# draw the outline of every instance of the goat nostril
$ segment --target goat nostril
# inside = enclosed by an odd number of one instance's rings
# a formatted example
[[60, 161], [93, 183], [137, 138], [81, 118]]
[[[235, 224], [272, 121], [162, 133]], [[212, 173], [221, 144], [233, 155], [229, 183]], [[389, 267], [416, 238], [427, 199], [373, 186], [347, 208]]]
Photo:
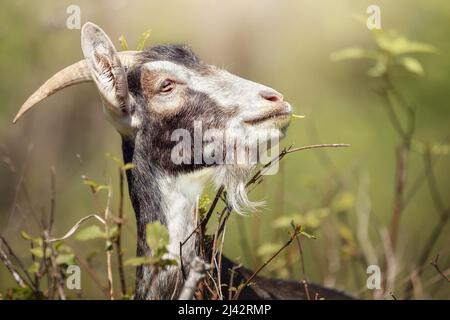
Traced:
[[268, 101], [274, 102], [278, 102], [283, 100], [283, 96], [277, 92], [269, 91], [264, 91], [260, 93], [260, 94], [262, 98]]

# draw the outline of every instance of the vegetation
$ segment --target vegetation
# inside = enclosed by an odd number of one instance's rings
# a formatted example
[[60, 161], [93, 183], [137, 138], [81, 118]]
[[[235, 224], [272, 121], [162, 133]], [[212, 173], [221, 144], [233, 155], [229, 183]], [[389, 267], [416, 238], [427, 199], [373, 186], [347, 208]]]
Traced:
[[[213, 252], [208, 272], [196, 296], [223, 299], [219, 288], [226, 285], [231, 299], [238, 298], [242, 288], [252, 284], [253, 277], [244, 283], [222, 283], [219, 275], [222, 251], [261, 275], [296, 280], [307, 290], [310, 281], [341, 289], [358, 297], [370, 299], [449, 298], [448, 292], [450, 254], [448, 240], [450, 208], [445, 195], [449, 188], [448, 169], [449, 142], [447, 97], [448, 73], [450, 68], [448, 34], [430, 31], [431, 25], [418, 32], [411, 17], [401, 29], [412, 38], [421, 39], [430, 34], [427, 43], [409, 39], [398, 31], [372, 30], [373, 41], [369, 39], [367, 30], [360, 25], [349, 35], [342, 33], [330, 48], [310, 37], [299, 27], [302, 38], [296, 33], [274, 41], [281, 53], [272, 47], [271, 56], [254, 42], [243, 48], [246, 41], [233, 34], [239, 47], [226, 61], [237, 60], [251, 67], [238, 66], [245, 77], [274, 80], [277, 88], [286, 88], [286, 99], [296, 102], [297, 111], [308, 116], [303, 120], [293, 119], [284, 150], [273, 160], [281, 162], [278, 176], [262, 176], [260, 171], [250, 178], [247, 188], [256, 199], [265, 198], [268, 207], [260, 213], [244, 216], [233, 214], [225, 204], [226, 194], [221, 187], [218, 192], [208, 189], [198, 203], [199, 223], [195, 232], [203, 239], [199, 254], [203, 256], [205, 243], [212, 244]], [[72, 96], [73, 111], [56, 111], [55, 117], [38, 118], [41, 132], [35, 138], [22, 127], [9, 128], [10, 133], [2, 135], [1, 199], [0, 232], [0, 297], [4, 299], [68, 299], [85, 298], [130, 299], [133, 294], [135, 265], [150, 264], [160, 269], [184, 262], [166, 259], [168, 233], [159, 223], [147, 225], [147, 242], [154, 251], [153, 257], [135, 257], [133, 212], [126, 195], [125, 172], [132, 168], [113, 155], [100, 156], [107, 150], [116, 155], [117, 136], [109, 143], [112, 134], [97, 116], [79, 112], [78, 103], [92, 104], [96, 97], [93, 92], [85, 91], [86, 95]], [[44, 61], [40, 72], [47, 75], [56, 67], [48, 61], [46, 48], [59, 47], [54, 39], [36, 39], [22, 26], [18, 26], [13, 37], [6, 39], [1, 56], [6, 72], [12, 73], [12, 65], [24, 75], [23, 88], [13, 96], [10, 83], [0, 79], [0, 91], [8, 108], [0, 111], [2, 124], [9, 123], [22, 98], [46, 76], [25, 79], [32, 69], [31, 61]], [[135, 40], [138, 50], [146, 44], [187, 38], [174, 34], [161, 35], [147, 31]], [[369, 290], [366, 285], [368, 265], [378, 265], [382, 273], [381, 289]], [[66, 287], [70, 276], [67, 266], [80, 265], [82, 272], [81, 290], [71, 290]], [[14, 4], [4, 7], [11, 17], [5, 23], [14, 24], [13, 18], [29, 15], [30, 23], [39, 24], [30, 12], [21, 12]], [[273, 59], [274, 66], [247, 60], [245, 52], [262, 52], [264, 60]], [[344, 145], [322, 145], [321, 141], [350, 143], [351, 148], [326, 150], [322, 148]], [[429, 17], [439, 9], [429, 4], [422, 12]], [[128, 41], [122, 36], [118, 40], [122, 50], [129, 50]], [[334, 51], [352, 41], [363, 44]], [[35, 148], [24, 146], [25, 137], [33, 141]], [[70, 120], [64, 127], [52, 118]], [[137, 14], [141, 29], [146, 17]], [[205, 60], [214, 55], [205, 49]], [[303, 57], [312, 62], [308, 65], [301, 63]], [[285, 60], [291, 70], [280, 67]], [[331, 51], [331, 64], [324, 62]], [[69, 60], [80, 56], [69, 52]], [[57, 169], [46, 170], [51, 162]], [[311, 299], [319, 298], [312, 292], [308, 293]], [[33, 51], [33, 60], [24, 53]], [[449, 24], [446, 16], [438, 21]], [[17, 48], [21, 49], [19, 55], [12, 54]], [[79, 44], [74, 36], [74, 49]], [[286, 12], [295, 10], [281, 6]], [[77, 159], [80, 166], [73, 169]]]

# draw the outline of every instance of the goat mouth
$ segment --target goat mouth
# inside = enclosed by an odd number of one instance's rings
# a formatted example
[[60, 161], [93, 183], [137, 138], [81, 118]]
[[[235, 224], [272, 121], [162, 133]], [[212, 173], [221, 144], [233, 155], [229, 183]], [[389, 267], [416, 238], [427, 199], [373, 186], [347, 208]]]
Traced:
[[282, 111], [284, 112], [276, 111], [278, 112], [273, 112], [262, 116], [247, 120], [244, 120], [244, 123], [252, 125], [257, 125], [263, 123], [268, 122], [272, 120], [275, 122], [285, 123], [289, 122], [289, 121], [291, 117], [291, 112], [289, 111]]

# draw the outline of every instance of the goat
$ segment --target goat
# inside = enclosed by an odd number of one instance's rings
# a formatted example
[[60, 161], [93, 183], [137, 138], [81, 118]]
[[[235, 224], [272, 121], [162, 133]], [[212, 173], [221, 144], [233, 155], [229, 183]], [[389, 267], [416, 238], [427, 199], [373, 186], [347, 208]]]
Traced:
[[[194, 122], [200, 121], [205, 129], [230, 130], [236, 137], [250, 136], [248, 144], [264, 134], [269, 133], [269, 138], [282, 138], [290, 120], [291, 108], [280, 93], [266, 86], [249, 81], [203, 62], [185, 45], [157, 45], [138, 52], [134, 51], [118, 52], [104, 31], [93, 23], [87, 22], [81, 30], [81, 46], [85, 59], [58, 72], [37, 90], [23, 105], [15, 118], [14, 123], [28, 110], [47, 97], [66, 87], [84, 82], [94, 82], [100, 94], [105, 115], [121, 135], [124, 162], [134, 164], [133, 168], [127, 171], [127, 179], [131, 201], [135, 212], [137, 225], [137, 256], [150, 255], [151, 251], [146, 242], [145, 228], [148, 223], [158, 221], [168, 228], [170, 239], [168, 248], [169, 254], [186, 262], [195, 257], [195, 240], [191, 239], [183, 246], [183, 257], [179, 257], [179, 243], [185, 240], [196, 226], [192, 212], [197, 198], [208, 180], [213, 179], [217, 186], [224, 185], [227, 191], [229, 205], [239, 211], [243, 207], [252, 206], [245, 193], [245, 182], [252, 165], [236, 165], [196, 163], [175, 164], [170, 157], [175, 144], [170, 133], [177, 127], [194, 134]], [[183, 285], [180, 267], [172, 266], [158, 273], [156, 279], [149, 285], [152, 274], [151, 266], [139, 266], [136, 272], [135, 299], [166, 299], [177, 297]], [[264, 279], [258, 276], [256, 286], [245, 288], [242, 293], [242, 298], [305, 298], [304, 290], [300, 284], [294, 282]], [[346, 298], [347, 296], [333, 290], [312, 285], [312, 290], [327, 298]], [[233, 263], [224, 257], [223, 278], [227, 279]], [[238, 269], [238, 281], [249, 277], [251, 273], [246, 268]], [[206, 142], [205, 149], [214, 142]]]

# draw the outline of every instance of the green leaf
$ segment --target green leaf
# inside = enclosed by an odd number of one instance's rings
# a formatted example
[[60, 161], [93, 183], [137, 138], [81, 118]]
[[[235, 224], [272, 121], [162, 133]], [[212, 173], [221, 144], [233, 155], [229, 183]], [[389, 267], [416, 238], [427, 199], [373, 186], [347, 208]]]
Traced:
[[417, 59], [410, 57], [402, 57], [400, 60], [400, 64], [408, 71], [415, 74], [422, 75], [424, 74], [424, 70], [421, 64]]
[[[28, 287], [23, 288], [19, 287], [15, 287], [11, 289], [11, 299], [14, 300], [32, 300], [36, 299], [36, 297], [32, 290]], [[39, 299], [43, 298], [44, 297], [39, 297]]]
[[111, 154], [111, 153], [107, 153], [104, 155], [108, 158], [109, 158], [115, 162], [118, 166], [122, 166], [123, 164], [122, 160], [121, 160], [117, 157]]
[[100, 185], [95, 188], [95, 192], [98, 192], [102, 190], [109, 190], [109, 186], [107, 185]]
[[278, 218], [273, 221], [273, 227], [275, 228], [279, 228], [281, 229], [290, 227], [292, 222], [296, 225], [300, 225], [304, 224], [305, 220], [303, 216], [297, 213], [292, 213], [292, 214], [284, 216], [282, 216]]
[[94, 225], [87, 227], [79, 231], [75, 237], [76, 239], [80, 241], [84, 241], [102, 238], [106, 240], [106, 233], [100, 229], [97, 225]]
[[352, 230], [347, 226], [342, 224], [338, 227], [338, 231], [340, 236], [345, 242], [350, 243], [355, 243], [355, 238], [354, 238]]
[[439, 156], [448, 155], [450, 152], [450, 145], [448, 144], [433, 144], [431, 147], [431, 154]]
[[294, 213], [284, 216], [275, 219], [273, 223], [273, 227], [282, 229], [291, 227], [293, 222], [294, 225], [300, 225], [306, 227], [310, 229], [315, 229], [319, 227], [323, 219], [324, 219], [329, 215], [330, 211], [328, 208], [317, 208], [319, 209], [310, 210], [304, 214]]
[[167, 228], [158, 221], [146, 225], [146, 241], [150, 248], [154, 253], [155, 256], [155, 252], [166, 248], [169, 243], [169, 234]]
[[75, 255], [73, 254], [61, 254], [56, 257], [56, 263], [59, 265], [64, 264], [71, 265], [75, 264]]
[[376, 61], [375, 65], [368, 70], [368, 75], [372, 77], [380, 77], [384, 75], [387, 72], [388, 60], [386, 57], [381, 57]]
[[151, 30], [148, 30], [142, 33], [136, 49], [138, 51], [142, 51], [144, 49], [146, 41], [147, 41], [150, 36], [151, 32]]
[[425, 154], [428, 152], [436, 156], [444, 156], [450, 154], [450, 145], [448, 144], [444, 144], [434, 143], [430, 144], [422, 142], [417, 140], [413, 140], [412, 144], [412, 148], [417, 152], [421, 154]]
[[212, 202], [210, 198], [206, 195], [202, 195], [199, 200], [198, 207], [200, 216], [202, 219], [209, 210], [209, 208]]
[[27, 240], [31, 241], [38, 246], [42, 247], [43, 242], [41, 237], [35, 237], [35, 238], [31, 236], [24, 231], [21, 231], [20, 233], [22, 238], [25, 240]]
[[341, 192], [341, 193], [337, 195], [335, 199], [334, 199], [331, 207], [332, 207], [333, 211], [337, 212], [341, 212], [350, 210], [354, 207], [355, 203], [355, 196], [350, 192]]
[[96, 188], [98, 184], [93, 180], [89, 179], [85, 178], [87, 179], [83, 179], [83, 184], [84, 184], [91, 187], [91, 188], [96, 189]]
[[128, 164], [124, 164], [122, 167], [122, 170], [125, 171], [135, 168], [133, 167], [136, 166], [132, 163], [126, 163]]
[[33, 240], [33, 238], [24, 231], [21, 231], [20, 233], [23, 239], [26, 240]]
[[335, 52], [331, 54], [331, 57], [332, 61], [338, 61], [354, 59], [369, 59], [374, 60], [378, 59], [379, 55], [380, 55], [377, 51], [367, 50], [360, 47], [349, 47]]
[[316, 239], [316, 237], [315, 236], [308, 233], [302, 230], [298, 233], [304, 236], [309, 239]]
[[429, 44], [420, 42], [412, 41], [394, 31], [394, 30], [387, 31], [380, 29], [382, 30], [373, 30], [375, 38], [377, 44], [382, 50], [387, 52], [393, 55], [399, 55], [409, 53], [434, 53], [437, 51], [435, 47]]
[[60, 253], [71, 253], [73, 252], [71, 247], [65, 244], [62, 241], [55, 244], [55, 249]]
[[149, 264], [149, 258], [151, 257], [136, 257], [128, 259], [127, 259], [124, 264], [127, 266], [134, 266], [134, 267], [146, 264]]
[[112, 226], [109, 230], [108, 239], [111, 239], [109, 240], [114, 241], [116, 238], [117, 240], [118, 232], [119, 232], [118, 227], [119, 226], [116, 225]]
[[123, 51], [127, 51], [128, 49], [128, 45], [126, 40], [124, 36], [125, 35], [121, 35], [118, 40], [119, 40], [120, 46]]
[[125, 265], [128, 266], [134, 266], [134, 267], [142, 265], [151, 265], [156, 266], [163, 269], [167, 267], [168, 266], [176, 265], [179, 263], [174, 259], [167, 259], [159, 257], [153, 257], [146, 256], [142, 257], [136, 257], [128, 259], [125, 261]]
[[40, 264], [38, 262], [34, 262], [30, 265], [31, 266], [27, 268], [27, 271], [30, 273], [38, 273], [40, 268]]
[[[34, 247], [36, 248], [31, 248], [30, 251], [33, 255], [39, 258], [43, 258], [43, 247]], [[50, 257], [51, 253], [51, 249], [47, 247], [45, 251], [45, 256], [46, 258]]]

